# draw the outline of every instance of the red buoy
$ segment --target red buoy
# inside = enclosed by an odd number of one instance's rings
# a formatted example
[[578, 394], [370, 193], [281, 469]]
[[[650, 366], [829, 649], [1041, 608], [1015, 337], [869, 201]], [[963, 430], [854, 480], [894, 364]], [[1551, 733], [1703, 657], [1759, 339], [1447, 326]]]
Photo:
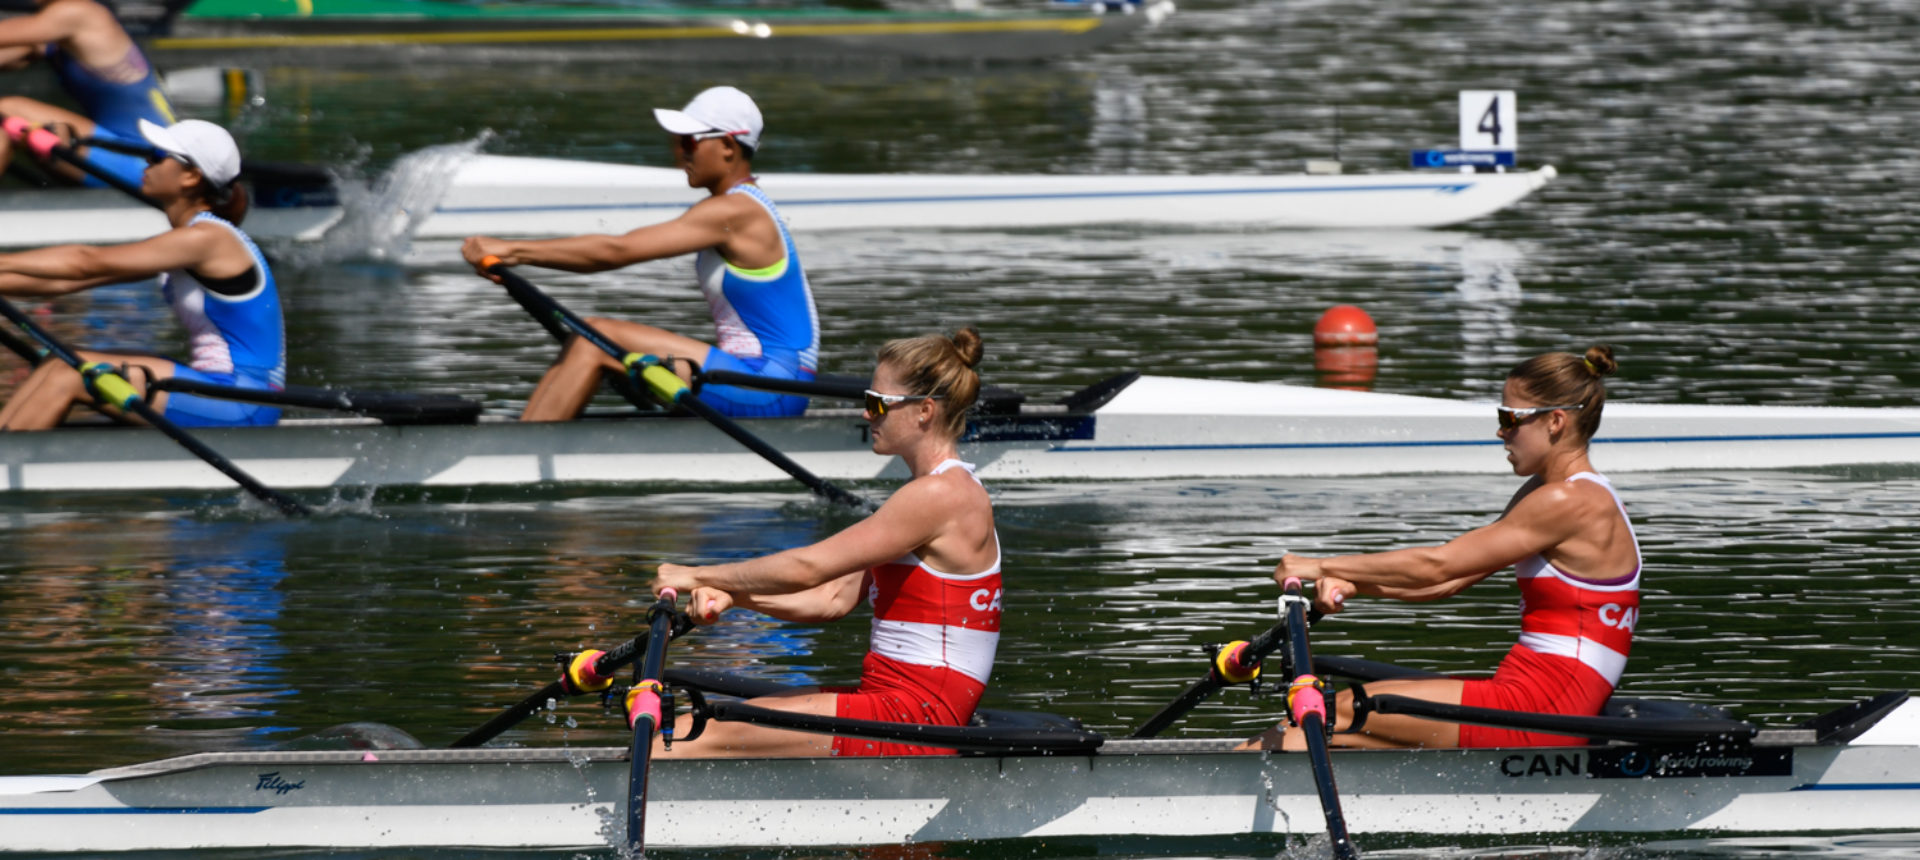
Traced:
[[1357, 306], [1343, 304], [1334, 306], [1325, 311], [1316, 324], [1314, 330], [1315, 347], [1346, 346], [1373, 346], [1379, 341], [1375, 323], [1365, 311]]

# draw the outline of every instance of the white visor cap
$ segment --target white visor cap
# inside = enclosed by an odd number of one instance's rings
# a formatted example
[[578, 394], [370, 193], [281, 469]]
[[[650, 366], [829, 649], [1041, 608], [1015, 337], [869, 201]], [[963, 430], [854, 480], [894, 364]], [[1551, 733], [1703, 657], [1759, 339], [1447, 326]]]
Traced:
[[241, 158], [236, 144], [230, 134], [221, 126], [203, 120], [189, 119], [164, 127], [142, 118], [138, 125], [142, 136], [150, 143], [165, 153], [185, 157], [215, 186], [226, 187], [240, 174]]
[[712, 132], [725, 132], [750, 149], [758, 152], [763, 128], [762, 115], [752, 99], [739, 89], [729, 86], [707, 88], [680, 110], [654, 108], [655, 118], [666, 131], [678, 135], [694, 135]]

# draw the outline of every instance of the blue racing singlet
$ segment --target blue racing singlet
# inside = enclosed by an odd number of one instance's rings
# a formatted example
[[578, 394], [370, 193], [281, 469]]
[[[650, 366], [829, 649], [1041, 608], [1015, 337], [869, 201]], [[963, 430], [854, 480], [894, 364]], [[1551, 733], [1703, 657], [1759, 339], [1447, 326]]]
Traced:
[[714, 249], [701, 250], [695, 260], [700, 286], [709, 303], [716, 326], [719, 350], [742, 359], [765, 359], [794, 371], [815, 372], [818, 364], [820, 341], [818, 314], [811, 290], [787, 227], [771, 200], [754, 184], [740, 184], [727, 193], [746, 193], [766, 209], [778, 228], [785, 253], [780, 262], [760, 270], [745, 270], [730, 264]]
[[[99, 127], [118, 136], [137, 141], [141, 139], [137, 123], [142, 118], [163, 126], [176, 122], [174, 111], [150, 64], [137, 47], [133, 47], [113, 70], [92, 70], [58, 47], [54, 46], [47, 49], [46, 58], [64, 89], [80, 104], [83, 113]], [[132, 82], [118, 83], [108, 79], [107, 74]]]
[[231, 231], [245, 245], [254, 262], [257, 280], [253, 287], [241, 295], [222, 295], [206, 288], [190, 273], [181, 268], [167, 273], [162, 278], [162, 291], [191, 339], [191, 369], [210, 374], [232, 374], [238, 379], [276, 389], [285, 385], [286, 361], [284, 322], [276, 281], [262, 252], [250, 238], [235, 225], [204, 211], [189, 222], [189, 226], [209, 221]]

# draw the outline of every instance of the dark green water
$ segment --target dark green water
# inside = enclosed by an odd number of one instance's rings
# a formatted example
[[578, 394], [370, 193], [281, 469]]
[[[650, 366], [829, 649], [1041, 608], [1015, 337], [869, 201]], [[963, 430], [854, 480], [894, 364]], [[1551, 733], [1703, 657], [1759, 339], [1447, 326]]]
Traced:
[[[1386, 3], [1192, 3], [1161, 29], [1110, 51], [1042, 66], [979, 70], [860, 66], [770, 70], [562, 64], [266, 69], [269, 104], [239, 120], [251, 156], [319, 162], [371, 177], [408, 152], [488, 135], [487, 151], [665, 164], [664, 142], [647, 111], [723, 81], [753, 92], [770, 118], [762, 169], [879, 172], [1289, 172], [1338, 144], [1350, 171], [1398, 169], [1408, 149], [1452, 143], [1458, 88], [1518, 89], [1523, 164], [1556, 164], [1563, 177], [1513, 210], [1454, 230], [1389, 234], [1090, 229], [802, 237], [824, 324], [826, 368], [856, 373], [885, 338], [974, 322], [988, 335], [990, 381], [1057, 394], [1117, 370], [1312, 383], [1310, 326], [1327, 305], [1356, 302], [1381, 324], [1380, 391], [1492, 397], [1507, 366], [1534, 352], [1612, 342], [1623, 360], [1616, 399], [1913, 406], [1919, 312], [1920, 14], [1910, 4], [1777, 2], [1528, 4], [1485, 0], [1434, 7]], [[521, 492], [391, 491], [340, 500], [314, 522], [278, 523], [237, 509], [230, 495], [0, 496], [0, 763], [6, 773], [77, 771], [188, 751], [260, 747], [349, 719], [394, 723], [433, 743], [452, 739], [548, 675], [551, 651], [630, 636], [652, 564], [764, 553], [821, 537], [850, 521], [787, 486], [700, 491], [625, 485]], [[1270, 622], [1274, 589], [1264, 574], [1283, 551], [1344, 552], [1435, 542], [1487, 521], [1506, 500], [1513, 478], [1386, 478], [995, 486], [1009, 585], [1006, 633], [988, 704], [1065, 712], [1105, 731], [1131, 728], [1200, 672], [1199, 645], [1252, 634]], [[1617, 475], [1644, 542], [1648, 592], [1624, 692], [1713, 701], [1763, 723], [1793, 722], [1865, 693], [1920, 684], [1919, 472], [1866, 469], [1808, 473]], [[515, 411], [551, 355], [541, 333], [494, 287], [454, 267], [403, 267], [335, 246], [284, 252], [295, 381], [457, 392]], [[1367, 604], [1315, 629], [1319, 650], [1455, 671], [1489, 669], [1514, 639], [1516, 591], [1499, 577], [1441, 605]], [[788, 680], [847, 681], [865, 647], [863, 621], [819, 629], [736, 621], [691, 637], [677, 659]], [[544, 278], [570, 306], [705, 333], [708, 315], [681, 260], [611, 275]], [[149, 328], [160, 306], [140, 288], [117, 288], [54, 308], [64, 330], [89, 342], [178, 350], [179, 333]], [[1562, 840], [1575, 857], [1913, 856], [1910, 841], [1751, 845]], [[1203, 735], [1247, 735], [1273, 720], [1275, 709], [1229, 693], [1188, 722]], [[1013, 847], [1040, 856], [1185, 853], [1268, 858], [1283, 845], [1233, 842], [1207, 846]], [[608, 741], [618, 733], [587, 704], [510, 738], [528, 744]], [[1000, 856], [981, 846], [934, 846], [926, 857]]]

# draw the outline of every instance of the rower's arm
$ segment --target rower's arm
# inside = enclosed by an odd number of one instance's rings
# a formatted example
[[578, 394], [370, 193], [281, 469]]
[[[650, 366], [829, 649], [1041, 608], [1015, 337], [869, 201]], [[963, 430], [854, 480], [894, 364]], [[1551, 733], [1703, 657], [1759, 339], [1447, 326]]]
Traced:
[[1443, 545], [1320, 559], [1288, 555], [1275, 572], [1276, 581], [1295, 576], [1310, 581], [1329, 576], [1351, 582], [1367, 594], [1393, 595], [1371, 589], [1390, 589], [1414, 599], [1434, 599], [1459, 591], [1493, 572], [1533, 555], [1546, 551], [1575, 536], [1585, 514], [1582, 504], [1564, 484], [1541, 487], [1513, 503], [1501, 520], [1473, 530]]
[[0, 254], [0, 275], [13, 274], [48, 280], [119, 282], [148, 278], [169, 270], [201, 266], [222, 254], [246, 254], [245, 248], [235, 241], [228, 248], [220, 245], [222, 238], [231, 238], [221, 228], [203, 224], [169, 231], [139, 242], [110, 246], [64, 245], [10, 254]]
[[863, 570], [850, 573], [813, 588], [788, 594], [737, 594], [734, 606], [750, 609], [783, 620], [793, 622], [826, 622], [840, 619], [858, 606], [862, 590], [867, 578], [867, 573]]
[[39, 46], [63, 41], [74, 35], [83, 22], [85, 10], [73, 4], [55, 2], [33, 14], [0, 19], [0, 48], [26, 47], [30, 50]]
[[0, 296], [28, 298], [52, 298], [100, 286], [123, 282], [120, 278], [70, 279], [43, 279], [23, 275], [5, 274], [0, 276]]
[[699, 586], [717, 588], [735, 595], [748, 594], [759, 596], [796, 593], [898, 559], [928, 544], [944, 529], [959, 500], [949, 483], [923, 477], [908, 483], [889, 498], [878, 511], [850, 527], [818, 543], [740, 562], [700, 567], [663, 564], [659, 568], [653, 591], [669, 586], [686, 593]]
[[507, 266], [528, 265], [581, 273], [606, 271], [642, 262], [691, 254], [727, 243], [734, 228], [734, 220], [742, 216], [741, 205], [758, 205], [742, 198], [721, 196], [703, 200], [672, 221], [643, 227], [621, 235], [593, 234], [545, 240], [505, 240], [478, 236], [467, 239], [462, 249], [463, 256], [476, 267], [489, 255]]

